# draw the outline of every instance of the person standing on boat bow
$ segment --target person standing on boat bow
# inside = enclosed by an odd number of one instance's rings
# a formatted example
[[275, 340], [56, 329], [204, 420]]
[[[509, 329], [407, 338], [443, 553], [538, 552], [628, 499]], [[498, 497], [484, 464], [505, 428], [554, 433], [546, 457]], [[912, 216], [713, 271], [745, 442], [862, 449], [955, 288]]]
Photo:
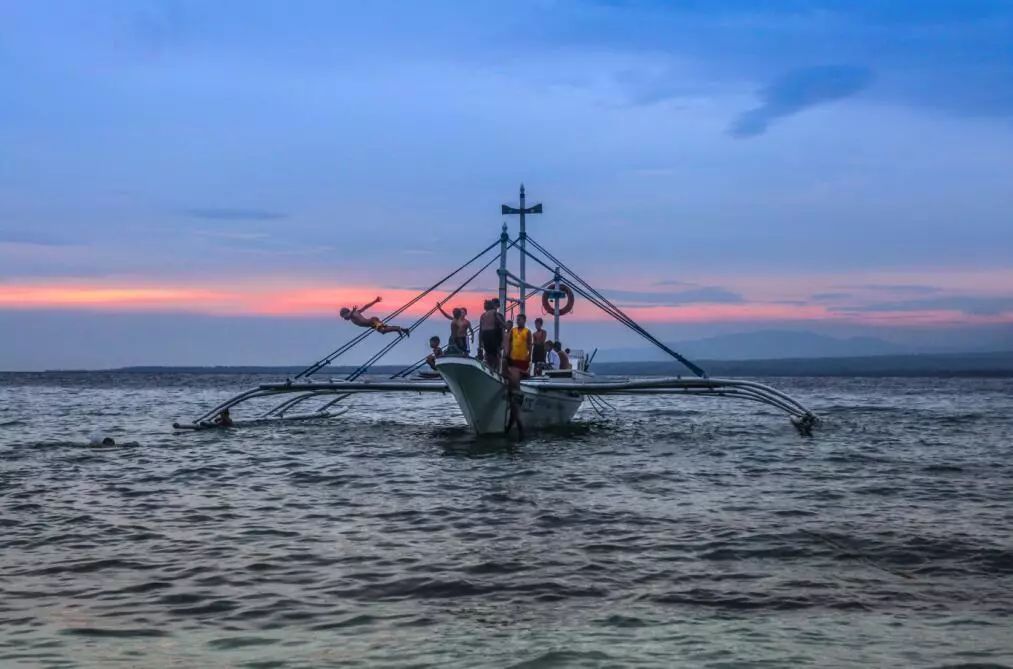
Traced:
[[441, 314], [451, 320], [450, 329], [451, 331], [449, 343], [458, 350], [459, 353], [468, 354], [470, 350], [469, 344], [469, 340], [471, 336], [471, 322], [466, 318], [467, 310], [462, 307], [457, 307], [452, 310], [452, 315], [447, 313], [443, 308], [443, 302], [437, 302], [437, 307]]
[[516, 316], [516, 326], [510, 330], [508, 345], [508, 365], [512, 368], [517, 370], [523, 375], [527, 375], [531, 364], [533, 341], [532, 333], [526, 326], [526, 317], [523, 313]]
[[354, 306], [350, 309], [344, 306], [340, 311], [341, 318], [350, 321], [354, 324], [361, 327], [371, 328], [382, 334], [396, 332], [401, 336], [410, 336], [410, 331], [406, 328], [386, 324], [378, 317], [366, 317], [362, 313], [383, 300], [378, 295], [373, 301], [368, 303], [362, 307]]
[[532, 352], [532, 361], [535, 365], [537, 369], [546, 363], [546, 351], [547, 331], [543, 329], [543, 319], [539, 317], [534, 320], [535, 330], [532, 334], [533, 347]]
[[494, 372], [500, 372], [500, 358], [503, 342], [503, 337], [505, 324], [502, 316], [499, 312], [499, 299], [485, 300], [484, 306], [485, 310], [481, 316], [479, 325], [480, 331], [480, 345], [485, 357], [486, 362]]

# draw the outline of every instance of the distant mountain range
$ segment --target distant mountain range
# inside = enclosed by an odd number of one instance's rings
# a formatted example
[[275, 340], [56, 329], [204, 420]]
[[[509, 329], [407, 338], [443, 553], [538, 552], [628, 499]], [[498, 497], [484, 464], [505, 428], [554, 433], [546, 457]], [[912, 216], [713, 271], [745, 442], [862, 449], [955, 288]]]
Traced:
[[[839, 338], [803, 331], [779, 330], [764, 330], [752, 332], [723, 335], [701, 339], [665, 343], [670, 347], [691, 359], [726, 360], [765, 360], [789, 358], [832, 358], [911, 354], [920, 352], [908, 347], [872, 337]], [[668, 359], [668, 355], [654, 347], [601, 349], [595, 359], [602, 362], [639, 362], [662, 361]]]
[[[695, 360], [711, 377], [774, 377], [778, 376], [811, 377], [1006, 377], [1013, 377], [1013, 351], [1002, 352], [952, 354], [885, 355], [807, 358], [796, 358], [737, 360]], [[689, 375], [688, 371], [679, 363], [672, 360], [665, 362], [597, 362], [592, 366], [598, 375]]]
[[[880, 377], [885, 376], [918, 377], [939, 376], [1013, 377], [1013, 351], [997, 352], [827, 357], [723, 360], [700, 358], [694, 360], [712, 376], [745, 377], [789, 376], [811, 376]], [[82, 375], [118, 373], [193, 374], [240, 374], [291, 377], [300, 372], [303, 367], [260, 367], [256, 366], [200, 367], [141, 366], [94, 372], [83, 370], [11, 373], [17, 375], [44, 376], [49, 374]], [[676, 361], [601, 361], [595, 360], [592, 371], [600, 375], [688, 375], [688, 370]], [[341, 378], [355, 368], [341, 366], [326, 369], [321, 378]], [[390, 375], [400, 370], [401, 366], [384, 365], [372, 368], [371, 374]]]
[[[954, 351], [902, 345], [872, 337], [837, 338], [804, 331], [782, 330], [765, 330], [668, 343], [670, 347], [698, 363], [712, 375], [738, 376], [1013, 376], [1013, 351], [1007, 346], [974, 350]], [[662, 352], [646, 347], [599, 350], [594, 361], [594, 371], [599, 374], [674, 375], [688, 373], [685, 368]], [[139, 366], [110, 370], [130, 373], [221, 374], [258, 374], [293, 376], [303, 370], [301, 366]], [[354, 370], [355, 366], [334, 366], [326, 369], [321, 376], [339, 378]], [[374, 365], [371, 374], [392, 374], [402, 369], [403, 365]], [[58, 373], [76, 373], [73, 369]]]

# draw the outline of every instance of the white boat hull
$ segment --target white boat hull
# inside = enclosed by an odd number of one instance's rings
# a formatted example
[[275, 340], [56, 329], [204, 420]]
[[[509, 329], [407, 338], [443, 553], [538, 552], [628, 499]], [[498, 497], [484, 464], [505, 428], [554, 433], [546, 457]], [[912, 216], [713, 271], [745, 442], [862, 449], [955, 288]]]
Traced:
[[[437, 368], [457, 402], [469, 426], [478, 434], [502, 434], [505, 430], [508, 414], [508, 396], [506, 386], [501, 375], [492, 372], [480, 360], [464, 357], [444, 357], [436, 361]], [[520, 386], [523, 397], [521, 408], [521, 420], [526, 430], [563, 425], [571, 421], [583, 402], [583, 395], [573, 390], [559, 390], [528, 387], [523, 381]]]

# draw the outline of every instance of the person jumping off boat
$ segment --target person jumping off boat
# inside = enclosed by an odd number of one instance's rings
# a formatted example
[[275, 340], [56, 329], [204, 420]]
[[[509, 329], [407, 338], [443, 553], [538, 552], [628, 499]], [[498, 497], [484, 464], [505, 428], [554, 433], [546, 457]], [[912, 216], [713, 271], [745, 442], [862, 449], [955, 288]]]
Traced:
[[471, 334], [471, 324], [467, 317], [467, 310], [462, 307], [457, 307], [452, 310], [452, 315], [447, 313], [444, 309], [441, 302], [437, 302], [437, 307], [441, 313], [447, 318], [451, 320], [450, 328], [451, 332], [449, 342], [451, 346], [457, 349], [459, 353], [468, 354], [470, 350], [469, 341]]
[[519, 388], [519, 383], [516, 388], [511, 383], [511, 387], [508, 391], [508, 420], [505, 429], [505, 433], [509, 433], [511, 428], [516, 425], [519, 440], [524, 440], [524, 428], [521, 415], [523, 404], [523, 396]]
[[401, 336], [410, 336], [410, 330], [399, 326], [385, 324], [379, 317], [366, 317], [362, 313], [383, 300], [378, 295], [374, 300], [361, 307], [354, 306], [350, 309], [344, 306], [340, 311], [341, 318], [350, 321], [354, 324], [361, 327], [371, 328], [382, 334], [387, 334], [392, 332], [396, 332]]
[[[517, 426], [518, 439], [522, 440], [524, 436], [524, 427], [521, 416], [523, 404], [523, 395], [520, 385], [521, 378], [527, 375], [526, 370], [522, 372], [519, 368], [508, 363], [503, 372], [507, 394], [508, 408], [507, 421], [504, 432], [508, 434], [513, 426]], [[513, 351], [508, 351], [508, 362], [509, 356]]]
[[516, 326], [511, 329], [509, 337], [508, 365], [520, 371], [522, 375], [527, 375], [531, 363], [532, 351], [532, 333], [526, 326], [526, 317], [523, 313], [516, 316]]

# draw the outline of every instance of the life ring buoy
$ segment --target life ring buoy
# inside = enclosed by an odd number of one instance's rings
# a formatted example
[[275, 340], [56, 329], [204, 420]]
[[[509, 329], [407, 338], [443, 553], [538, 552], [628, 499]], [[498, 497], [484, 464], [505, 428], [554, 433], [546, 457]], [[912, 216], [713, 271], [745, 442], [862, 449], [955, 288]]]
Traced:
[[[560, 309], [558, 315], [562, 316], [571, 312], [574, 306], [575, 297], [571, 288], [565, 284], [559, 284], [559, 290], [564, 293], [566, 300], [565, 304]], [[542, 307], [545, 312], [550, 315], [555, 315], [554, 304], [551, 299], [548, 291], [543, 291], [542, 296]]]

